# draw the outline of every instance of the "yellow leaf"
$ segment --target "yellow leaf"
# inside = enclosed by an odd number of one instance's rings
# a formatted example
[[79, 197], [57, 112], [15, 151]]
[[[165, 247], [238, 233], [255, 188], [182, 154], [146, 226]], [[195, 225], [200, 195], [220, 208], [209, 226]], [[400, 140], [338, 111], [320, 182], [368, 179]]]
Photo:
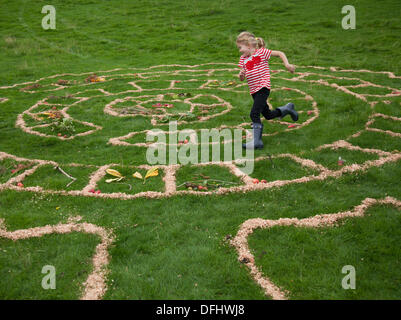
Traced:
[[135, 172], [132, 176], [135, 178], [141, 179], [142, 180], [143, 179], [142, 175], [138, 172]]
[[116, 171], [118, 170], [110, 169], [106, 169], [106, 172], [111, 175], [117, 177], [121, 178], [122, 177], [123, 177], [120, 172]]
[[149, 169], [146, 174], [145, 179], [147, 179], [149, 177], [157, 176], [158, 174], [158, 167], [154, 167], [154, 168]]

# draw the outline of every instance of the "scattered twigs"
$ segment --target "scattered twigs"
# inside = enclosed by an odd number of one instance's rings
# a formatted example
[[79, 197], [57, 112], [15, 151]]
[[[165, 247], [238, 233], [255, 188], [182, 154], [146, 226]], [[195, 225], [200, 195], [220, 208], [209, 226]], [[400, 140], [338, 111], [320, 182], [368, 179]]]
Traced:
[[67, 184], [66, 187], [68, 188], [71, 184], [77, 180], [77, 179], [73, 177], [67, 173], [62, 169], [58, 166], [57, 165], [54, 169], [59, 171], [66, 176], [72, 180], [72, 181]]
[[152, 113], [152, 111], [146, 109], [146, 108], [134, 106], [128, 106], [130, 107], [126, 107], [121, 110], [121, 114], [142, 114], [151, 115]]
[[270, 154], [268, 154], [269, 159], [272, 165], [273, 170], [275, 168], [272, 158]]
[[122, 184], [130, 186], [129, 187], [129, 191], [133, 190], [132, 189], [132, 185], [127, 183], [118, 183], [118, 182], [115, 184]]
[[201, 183], [205, 181], [206, 180], [209, 182], [220, 182], [226, 184], [231, 184], [236, 185], [240, 184], [237, 182], [233, 182], [221, 180], [215, 179], [203, 179], [201, 180], [195, 180], [187, 181], [183, 183], [176, 187], [177, 189], [185, 185], [189, 185], [197, 183]]

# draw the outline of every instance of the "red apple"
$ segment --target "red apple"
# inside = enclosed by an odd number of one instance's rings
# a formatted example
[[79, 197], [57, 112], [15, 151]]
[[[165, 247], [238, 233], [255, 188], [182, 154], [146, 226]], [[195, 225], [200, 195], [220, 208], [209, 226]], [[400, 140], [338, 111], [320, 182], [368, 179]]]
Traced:
[[257, 178], [253, 179], [253, 183], [256, 184], [260, 183], [259, 182], [259, 179], [255, 179]]
[[259, 182], [263, 183], [267, 183], [267, 181], [263, 179]]

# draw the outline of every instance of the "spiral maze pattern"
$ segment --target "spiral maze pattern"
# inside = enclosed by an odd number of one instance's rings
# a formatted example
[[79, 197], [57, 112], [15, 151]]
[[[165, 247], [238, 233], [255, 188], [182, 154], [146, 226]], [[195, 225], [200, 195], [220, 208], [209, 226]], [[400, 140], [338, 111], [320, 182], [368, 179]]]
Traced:
[[[17, 116], [15, 126], [27, 134], [64, 141], [79, 139], [103, 130], [102, 125], [74, 118], [73, 110], [96, 98], [103, 97], [108, 98], [103, 107], [104, 117], [141, 118], [149, 122], [149, 130], [130, 131], [121, 136], [109, 137], [107, 143], [113, 146], [149, 148], [150, 144], [135, 138], [150, 134], [155, 127], [166, 133], [165, 127], [168, 121], [177, 121], [177, 125], [200, 124], [209, 129], [208, 121], [230, 113], [235, 107], [223, 98], [220, 93], [247, 94], [246, 84], [233, 81], [220, 81], [219, 75], [235, 76], [238, 71], [234, 63], [212, 63], [200, 65], [167, 65], [155, 66], [145, 69], [116, 69], [91, 73], [53, 75], [33, 81], [0, 87], [0, 96], [8, 90], [19, 90], [28, 96], [40, 93], [49, 95], [36, 101]], [[242, 181], [240, 186], [224, 187], [211, 191], [177, 190], [176, 173], [182, 166], [178, 164], [157, 166], [163, 171], [164, 191], [142, 191], [132, 194], [124, 192], [96, 193], [92, 192], [106, 175], [106, 170], [115, 167], [116, 163], [108, 163], [101, 166], [73, 163], [68, 166], [85, 168], [91, 171], [87, 183], [76, 190], [50, 190], [39, 186], [23, 187], [24, 180], [43, 166], [60, 167], [59, 163], [49, 160], [23, 158], [0, 150], [0, 161], [13, 161], [19, 164], [13, 175], [0, 181], [0, 191], [7, 189], [73, 196], [131, 199], [140, 197], [153, 198], [169, 197], [181, 194], [195, 194], [203, 196], [277, 188], [291, 184], [298, 184], [340, 177], [344, 174], [363, 172], [369, 169], [401, 160], [400, 150], [384, 151], [378, 146], [374, 148], [366, 148], [350, 143], [352, 139], [367, 131], [377, 132], [401, 139], [401, 130], [395, 132], [393, 128], [399, 126], [401, 118], [393, 115], [376, 112], [375, 107], [378, 103], [391, 104], [401, 96], [401, 89], [374, 82], [375, 75], [391, 79], [401, 79], [391, 72], [377, 72], [366, 70], [348, 70], [336, 67], [304, 66], [290, 78], [284, 70], [272, 70], [272, 77], [288, 82], [288, 87], [277, 87], [271, 90], [288, 94], [288, 100], [294, 101], [299, 108], [300, 122], [294, 124], [281, 120], [271, 120], [277, 130], [264, 133], [264, 136], [273, 136], [294, 130], [300, 130], [318, 120], [320, 114], [319, 107], [313, 96], [296, 88], [291, 88], [291, 83], [298, 82], [312, 85], [329, 87], [349, 95], [368, 104], [372, 112], [363, 128], [347, 137], [318, 147], [313, 151], [342, 150], [360, 152], [373, 157], [363, 163], [348, 163], [335, 168], [329, 168], [313, 160], [289, 153], [255, 158], [255, 163], [272, 159], [287, 158], [301, 167], [311, 169], [314, 174], [292, 179], [271, 181], [255, 184], [250, 176], [241, 171], [236, 160], [231, 162], [203, 163], [194, 166], [220, 165]], [[401, 202], [393, 197], [379, 200], [367, 198], [351, 211], [335, 213], [330, 215], [319, 215], [305, 219], [284, 219], [274, 220], [252, 219], [246, 221], [241, 225], [237, 235], [231, 242], [238, 252], [239, 260], [247, 265], [253, 278], [264, 290], [266, 294], [274, 299], [286, 299], [288, 292], [275, 286], [270, 279], [260, 272], [248, 247], [247, 238], [256, 228], [267, 228], [277, 225], [294, 225], [298, 227], [313, 227], [330, 226], [337, 220], [349, 217], [362, 216], [368, 207], [377, 204], [391, 204], [400, 209]], [[94, 225], [74, 223], [8, 232], [1, 220], [0, 236], [15, 240], [52, 233], [66, 233], [74, 231], [99, 234], [102, 241], [93, 260], [95, 270], [85, 283], [85, 293], [81, 298], [100, 299], [106, 290], [104, 268], [108, 263], [107, 248], [113, 240], [110, 232]], [[52, 129], [59, 119], [75, 124], [77, 131], [68, 135], [63, 135]], [[234, 125], [222, 125], [216, 129], [231, 128], [247, 129], [249, 123], [244, 122]], [[7, 107], [8, 97], [0, 97], [0, 107]], [[377, 121], [389, 124], [388, 128], [374, 126]], [[196, 137], [190, 137], [188, 144], [198, 144]], [[132, 168], [151, 169], [147, 163]], [[63, 96], [52, 96], [66, 91], [70, 94]]]

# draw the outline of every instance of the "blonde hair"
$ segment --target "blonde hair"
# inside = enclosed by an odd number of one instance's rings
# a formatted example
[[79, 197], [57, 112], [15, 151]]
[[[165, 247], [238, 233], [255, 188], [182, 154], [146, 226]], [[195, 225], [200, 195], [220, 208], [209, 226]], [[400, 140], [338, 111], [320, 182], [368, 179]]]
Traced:
[[266, 46], [265, 42], [262, 38], [258, 37], [255, 37], [255, 35], [249, 32], [243, 31], [245, 32], [241, 32], [237, 37], [236, 41], [238, 45], [238, 43], [243, 44], [256, 48], [256, 49], [263, 48]]

